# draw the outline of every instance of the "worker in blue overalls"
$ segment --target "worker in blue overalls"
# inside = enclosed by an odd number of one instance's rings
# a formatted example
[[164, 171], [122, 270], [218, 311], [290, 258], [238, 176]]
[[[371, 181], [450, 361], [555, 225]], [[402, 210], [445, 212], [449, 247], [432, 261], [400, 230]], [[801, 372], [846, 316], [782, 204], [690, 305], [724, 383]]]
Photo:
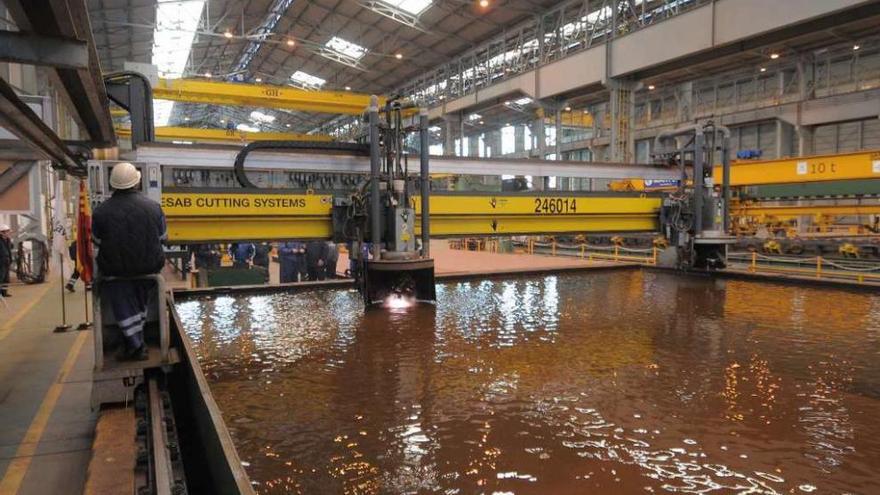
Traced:
[[284, 242], [279, 245], [278, 251], [280, 267], [280, 275], [281, 283], [288, 283], [300, 281], [300, 274], [303, 274], [303, 281], [305, 278], [305, 244], [301, 242]]
[[163, 245], [167, 238], [167, 233], [165, 217], [160, 205], [139, 192], [138, 187], [141, 182], [141, 174], [132, 164], [123, 162], [113, 166], [110, 178], [110, 184], [114, 191], [111, 197], [95, 209], [92, 220], [92, 240], [96, 250], [96, 261], [101, 277], [117, 277], [121, 279], [100, 283], [101, 296], [109, 301], [118, 326], [124, 337], [124, 348], [117, 358], [125, 360], [144, 360], [148, 358], [143, 332], [147, 317], [148, 302], [152, 292], [156, 290], [154, 281], [131, 278], [159, 273], [164, 266], [165, 261]]
[[229, 253], [232, 258], [234, 268], [249, 268], [253, 265], [253, 261], [256, 254], [256, 246], [252, 243], [233, 243]]

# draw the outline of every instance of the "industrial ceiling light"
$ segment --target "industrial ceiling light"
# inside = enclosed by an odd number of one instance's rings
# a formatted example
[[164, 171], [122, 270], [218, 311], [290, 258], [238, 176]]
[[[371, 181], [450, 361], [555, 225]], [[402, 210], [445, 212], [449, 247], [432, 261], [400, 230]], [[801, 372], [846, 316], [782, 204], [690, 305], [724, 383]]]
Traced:
[[292, 39], [288, 39], [286, 42], [287, 45], [292, 47], [293, 46], [295, 45], [295, 41]]
[[284, 125], [287, 126], [285, 127], [290, 128], [291, 126], [291, 124], [288, 123]]
[[479, 123], [480, 125], [484, 125], [484, 121], [482, 120], [480, 120]]
[[766, 67], [762, 67], [759, 69], [761, 73], [766, 72]]
[[395, 58], [399, 60], [403, 58], [403, 57], [402, 53], [396, 53], [395, 56]]
[[504, 105], [508, 105], [508, 107], [511, 103], [510, 101], [506, 101], [505, 100]]
[[487, 8], [489, 5], [489, 0], [479, 0], [479, 6], [483, 8]]
[[655, 85], [651, 84], [649, 85], [648, 86], [648, 90], [653, 90], [655, 89]]
[[255, 80], [255, 82], [259, 83], [262, 82], [262, 78], [258, 77], [256, 77]]
[[190, 119], [190, 117], [185, 117], [184, 119], [185, 121], [189, 121]]
[[860, 45], [856, 44], [854, 44], [852, 49], [855, 51], [856, 51], [860, 49]]
[[233, 33], [231, 31], [227, 30], [228, 31], [225, 31], [223, 35], [224, 35], [225, 38], [231, 38], [233, 37]]
[[211, 72], [205, 72], [204, 75], [204, 77], [209, 78], [213, 77]]
[[780, 56], [780, 54], [778, 53], [771, 53], [770, 56], [771, 59], [778, 59]]
[[569, 106], [567, 106], [563, 109], [567, 112], [571, 112], [572, 108]]
[[220, 122], [221, 124], [225, 124], [226, 120], [225, 122], [225, 119], [221, 119]]
[[345, 86], [344, 90], [345, 89], [346, 91], [350, 91], [353, 89], [349, 86]]

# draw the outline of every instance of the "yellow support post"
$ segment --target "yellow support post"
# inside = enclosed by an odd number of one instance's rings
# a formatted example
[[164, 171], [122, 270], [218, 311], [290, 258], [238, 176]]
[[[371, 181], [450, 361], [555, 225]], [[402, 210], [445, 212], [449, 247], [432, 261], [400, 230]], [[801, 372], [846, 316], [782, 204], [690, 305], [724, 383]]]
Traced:
[[616, 244], [615, 243], [614, 252], [614, 261], [618, 261], [619, 250], [619, 246]]
[[821, 256], [817, 256], [816, 277], [817, 278], [821, 278], [822, 268], [822, 258]]
[[753, 250], [751, 258], [751, 264], [750, 271], [755, 272], [757, 269], [757, 252]]

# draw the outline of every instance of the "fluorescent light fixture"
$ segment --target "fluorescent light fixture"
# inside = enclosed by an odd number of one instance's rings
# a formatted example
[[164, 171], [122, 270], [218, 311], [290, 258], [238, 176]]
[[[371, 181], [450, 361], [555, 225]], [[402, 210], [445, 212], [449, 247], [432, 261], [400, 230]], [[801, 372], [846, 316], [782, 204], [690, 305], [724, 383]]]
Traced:
[[532, 98], [528, 97], [523, 97], [514, 101], [515, 105], [523, 106], [532, 103]]
[[257, 127], [248, 125], [248, 124], [243, 123], [236, 125], [236, 129], [240, 131], [247, 132], [260, 132], [260, 129]]
[[361, 46], [336, 36], [333, 36], [325, 45], [326, 47], [351, 58], [358, 59], [362, 58], [366, 54], [367, 49]]
[[[156, 66], [160, 77], [171, 79], [182, 77], [189, 57], [192, 45], [206, 1], [202, 0], [183, 1], [175, 0], [158, 0], [156, 7], [156, 26], [154, 30], [151, 63]], [[166, 100], [157, 100], [154, 104], [154, 121], [156, 126], [163, 126], [167, 125], [171, 115], [174, 103]]]
[[316, 76], [306, 73], [302, 71], [297, 71], [291, 75], [291, 80], [305, 87], [310, 88], [319, 88], [323, 86], [326, 82], [326, 80]]
[[414, 15], [419, 15], [432, 4], [432, 0], [381, 0], [385, 3], [404, 11]]
[[475, 113], [468, 115], [468, 120], [471, 121], [473, 121], [481, 119], [483, 117], [479, 114]]
[[438, 126], [432, 126], [428, 128], [429, 132], [440, 132], [441, 130], [442, 129]]
[[252, 111], [250, 115], [251, 120], [261, 123], [272, 123], [276, 120], [276, 116], [265, 114], [261, 112], [257, 111]]

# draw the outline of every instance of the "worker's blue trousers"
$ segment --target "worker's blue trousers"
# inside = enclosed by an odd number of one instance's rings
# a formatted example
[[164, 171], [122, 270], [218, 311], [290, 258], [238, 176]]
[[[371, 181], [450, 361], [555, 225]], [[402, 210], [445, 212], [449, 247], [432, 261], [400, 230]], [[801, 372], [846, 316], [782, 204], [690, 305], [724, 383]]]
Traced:
[[103, 283], [101, 290], [101, 296], [109, 301], [117, 323], [130, 349], [137, 349], [144, 343], [143, 332], [147, 317], [147, 306], [150, 299], [150, 295], [155, 289], [155, 282], [148, 280], [119, 280]]

